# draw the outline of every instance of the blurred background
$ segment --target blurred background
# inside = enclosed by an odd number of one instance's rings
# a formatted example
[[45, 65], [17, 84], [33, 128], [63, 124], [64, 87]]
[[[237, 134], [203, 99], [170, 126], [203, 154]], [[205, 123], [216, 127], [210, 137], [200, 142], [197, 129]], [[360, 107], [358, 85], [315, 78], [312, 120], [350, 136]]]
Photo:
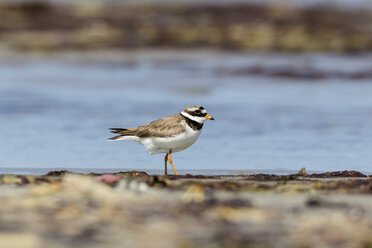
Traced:
[[372, 153], [372, 53], [372, 2], [339, 0], [255, 1], [189, 0], [91, 1], [47, 0], [43, 1], [21, 0], [0, 0], [0, 172], [38, 173], [60, 168], [67, 168], [73, 171], [112, 171], [133, 169], [156, 173], [163, 172], [163, 155], [150, 156], [139, 144], [132, 142], [107, 142], [110, 127], [129, 127], [141, 125], [156, 119], [179, 112], [188, 105], [203, 105], [216, 120], [205, 124], [201, 137], [192, 147], [173, 156], [175, 166], [182, 173], [204, 173], [208, 174], [259, 171], [278, 173], [295, 171], [305, 166], [308, 171], [358, 170], [371, 173]]

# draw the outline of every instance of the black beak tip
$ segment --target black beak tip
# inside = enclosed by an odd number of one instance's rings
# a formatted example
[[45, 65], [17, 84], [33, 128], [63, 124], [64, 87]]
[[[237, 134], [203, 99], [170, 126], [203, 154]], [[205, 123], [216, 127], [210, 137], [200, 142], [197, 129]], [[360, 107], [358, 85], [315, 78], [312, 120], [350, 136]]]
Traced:
[[214, 120], [213, 116], [210, 120]]

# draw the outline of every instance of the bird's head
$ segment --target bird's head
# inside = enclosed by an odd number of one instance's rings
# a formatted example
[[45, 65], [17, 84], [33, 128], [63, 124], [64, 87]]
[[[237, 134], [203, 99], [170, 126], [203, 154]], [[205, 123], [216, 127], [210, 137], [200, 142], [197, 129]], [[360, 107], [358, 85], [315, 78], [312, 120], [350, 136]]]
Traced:
[[214, 120], [214, 118], [210, 116], [202, 106], [188, 106], [190, 107], [186, 107], [180, 114], [187, 118], [197, 122], [199, 123], [203, 123], [204, 121], [208, 119], [210, 120]]

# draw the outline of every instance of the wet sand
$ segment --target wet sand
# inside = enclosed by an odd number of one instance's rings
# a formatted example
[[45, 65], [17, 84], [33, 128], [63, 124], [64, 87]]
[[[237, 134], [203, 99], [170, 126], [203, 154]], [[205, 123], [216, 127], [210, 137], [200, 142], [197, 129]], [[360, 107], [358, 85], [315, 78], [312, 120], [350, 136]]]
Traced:
[[372, 202], [370, 198], [372, 183], [370, 177], [354, 171], [335, 172], [309, 175], [304, 169], [297, 174], [283, 175], [258, 174], [254, 175], [218, 176], [191, 175], [173, 176], [149, 175], [143, 172], [134, 171], [111, 174], [77, 174], [64, 171], [55, 171], [42, 176], [20, 175], [0, 175], [0, 247], [181, 247], [370, 247], [372, 243]]

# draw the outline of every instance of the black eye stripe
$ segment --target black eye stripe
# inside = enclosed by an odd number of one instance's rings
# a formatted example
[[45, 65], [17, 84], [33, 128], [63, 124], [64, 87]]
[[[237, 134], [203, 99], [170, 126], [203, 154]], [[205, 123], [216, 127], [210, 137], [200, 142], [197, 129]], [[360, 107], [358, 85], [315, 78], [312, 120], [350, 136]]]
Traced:
[[201, 113], [200, 111], [194, 111], [192, 112], [188, 112], [188, 114], [190, 114], [192, 116], [200, 117], [204, 117], [208, 114], [205, 113]]

